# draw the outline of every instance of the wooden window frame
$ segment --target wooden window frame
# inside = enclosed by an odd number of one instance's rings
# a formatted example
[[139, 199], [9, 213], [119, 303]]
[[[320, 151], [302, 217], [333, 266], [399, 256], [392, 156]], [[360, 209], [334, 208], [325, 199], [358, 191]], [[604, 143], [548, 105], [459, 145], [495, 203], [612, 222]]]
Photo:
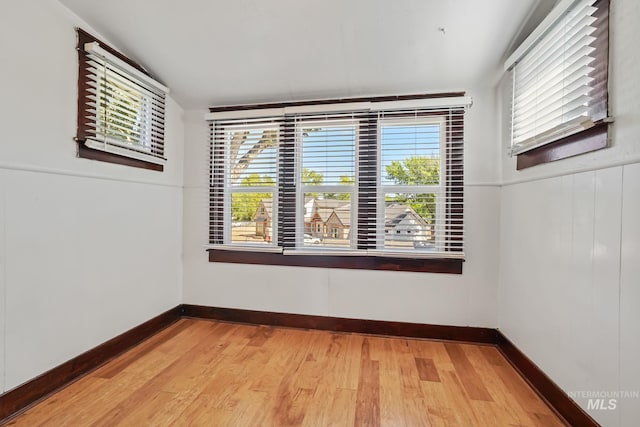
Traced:
[[127, 57], [99, 39], [80, 28], [76, 28], [77, 35], [78, 71], [77, 131], [74, 139], [77, 143], [77, 157], [87, 159], [162, 172], [164, 169], [164, 165], [91, 148], [85, 145], [86, 138], [89, 133], [90, 125], [89, 119], [83, 113], [89, 100], [89, 91], [87, 67], [88, 67], [88, 56], [84, 50], [85, 43], [98, 42], [101, 48], [146, 75], [150, 75], [142, 66]]
[[[384, 254], [380, 256], [364, 255], [286, 254], [239, 247], [232, 250], [212, 248], [208, 249], [209, 262], [331, 268], [402, 271], [461, 274], [464, 259], [453, 257], [437, 257], [431, 258], [389, 255]], [[279, 196], [278, 211], [279, 224], [278, 247], [290, 248], [290, 242], [285, 242], [282, 237], [286, 232], [295, 233], [296, 229], [286, 230], [286, 224], [293, 226], [296, 220], [284, 221], [289, 216], [295, 216], [297, 203], [295, 192], [290, 190], [295, 187], [295, 147], [294, 132], [284, 130], [279, 149], [280, 163], [278, 185]], [[392, 97], [359, 98], [228, 107], [210, 107], [211, 113], [243, 110], [273, 108], [367, 101], [384, 101], [435, 98], [456, 97], [465, 96], [464, 92], [429, 95], [416, 95]], [[366, 229], [377, 220], [377, 207], [374, 200], [367, 200], [358, 196], [356, 249], [375, 249], [375, 241], [367, 233]], [[358, 179], [359, 187], [355, 191], [373, 194], [362, 190], [372, 181], [376, 183], [378, 171], [376, 142], [365, 152], [360, 152], [360, 156], [368, 156], [367, 166], [358, 170]], [[444, 165], [447, 169], [445, 176], [463, 180], [463, 148], [449, 152]], [[463, 111], [451, 110], [445, 120], [445, 143], [447, 147], [461, 141], [463, 137], [463, 130], [451, 126], [452, 120], [461, 120]], [[221, 206], [211, 206], [209, 228], [211, 244], [225, 244], [220, 228], [211, 225], [220, 224], [224, 219]], [[214, 163], [209, 170], [210, 188], [210, 201], [224, 192], [224, 180], [219, 178], [222, 171], [213, 169], [221, 165]], [[445, 214], [445, 219], [461, 218], [463, 214], [463, 201], [450, 204]], [[377, 115], [372, 113], [369, 117], [360, 120], [360, 127], [378, 128]], [[454, 243], [451, 253], [462, 252], [462, 235]], [[210, 157], [216, 149], [218, 153], [225, 148], [212, 143]], [[284, 120], [282, 127], [295, 126], [294, 122]], [[454, 225], [450, 232], [462, 232], [462, 226], [458, 227]], [[450, 183], [446, 183], [448, 197], [451, 197]], [[216, 127], [212, 122], [211, 129], [212, 135]], [[454, 191], [464, 192], [461, 186]]]

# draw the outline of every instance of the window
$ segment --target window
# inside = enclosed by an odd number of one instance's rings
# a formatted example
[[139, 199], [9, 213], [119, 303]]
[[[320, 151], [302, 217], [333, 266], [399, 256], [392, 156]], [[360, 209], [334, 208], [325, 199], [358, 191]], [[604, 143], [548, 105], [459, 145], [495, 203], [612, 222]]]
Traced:
[[[356, 151], [358, 132], [358, 123], [350, 118], [339, 120], [320, 120], [316, 117], [296, 117], [296, 140], [300, 151], [298, 168], [299, 192], [297, 196], [297, 247], [304, 246], [350, 249], [355, 247], [356, 242], [349, 230], [354, 229], [357, 210], [355, 187], [356, 165]], [[299, 241], [303, 228], [305, 233], [309, 233], [315, 221], [317, 231], [322, 224], [331, 228], [330, 236], [323, 236], [322, 243]]]
[[220, 215], [211, 215], [213, 228], [216, 232], [211, 237], [211, 243], [220, 244], [265, 247], [274, 246], [277, 242], [273, 237], [277, 235], [278, 199], [278, 180], [277, 159], [279, 123], [268, 120], [249, 122], [219, 122], [212, 128], [213, 154], [210, 177], [211, 187], [211, 204]]
[[445, 152], [444, 143], [445, 118], [439, 117], [421, 117], [417, 114], [414, 118], [384, 119], [380, 121], [381, 184], [379, 188], [379, 226], [387, 230], [395, 230], [397, 236], [387, 236], [384, 240], [384, 248], [401, 250], [414, 249], [443, 251], [443, 228], [438, 227], [438, 218], [444, 218], [443, 210], [445, 195], [442, 184], [444, 180], [440, 162], [441, 154]]
[[165, 99], [168, 89], [153, 79], [139, 66], [102, 42], [78, 28], [79, 82], [79, 103], [77, 136], [79, 157], [162, 171], [166, 160], [164, 156], [164, 119]]
[[[353, 268], [387, 268], [425, 271], [460, 272], [463, 258], [463, 116], [471, 100], [461, 95], [453, 98], [421, 98], [417, 100], [382, 101], [286, 106], [279, 108], [223, 109], [209, 114], [211, 134], [209, 208], [210, 226], [209, 231], [210, 261], [285, 264]], [[428, 265], [439, 265], [431, 270]]]
[[[505, 68], [510, 70], [513, 83], [511, 114], [511, 154], [518, 156], [518, 169], [606, 147], [608, 115], [607, 95], [608, 75], [608, 0], [564, 0], [559, 3], [542, 23], [505, 63]], [[553, 152], [553, 147], [561, 147]]]

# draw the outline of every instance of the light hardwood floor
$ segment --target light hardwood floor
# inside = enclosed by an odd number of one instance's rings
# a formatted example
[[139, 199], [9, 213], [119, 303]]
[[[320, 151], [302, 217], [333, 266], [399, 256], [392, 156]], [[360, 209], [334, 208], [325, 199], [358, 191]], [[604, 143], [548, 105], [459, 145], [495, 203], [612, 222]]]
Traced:
[[11, 421], [8, 425], [27, 426], [83, 426], [87, 425], [160, 426], [331, 426], [555, 426], [563, 424], [493, 346], [236, 324], [202, 320], [182, 319], [167, 329], [46, 399]]

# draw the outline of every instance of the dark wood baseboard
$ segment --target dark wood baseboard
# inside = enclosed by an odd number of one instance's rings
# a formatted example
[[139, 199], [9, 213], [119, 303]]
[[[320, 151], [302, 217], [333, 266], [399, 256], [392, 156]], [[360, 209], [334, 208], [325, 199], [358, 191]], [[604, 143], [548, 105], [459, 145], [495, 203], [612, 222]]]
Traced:
[[496, 330], [490, 328], [437, 325], [347, 318], [270, 312], [228, 308], [213, 307], [183, 304], [183, 315], [189, 317], [255, 324], [344, 332], [350, 332], [380, 335], [435, 339], [493, 344], [496, 340]]
[[14, 415], [25, 408], [100, 366], [113, 358], [155, 334], [178, 320], [181, 316], [182, 306], [177, 306], [141, 324], [54, 368], [5, 393], [0, 396], [0, 424], [7, 418]]
[[488, 344], [495, 345], [536, 392], [571, 426], [595, 427], [600, 425], [580, 407], [532, 361], [498, 330], [491, 328], [438, 325], [294, 314], [182, 304], [66, 362], [14, 389], [0, 395], [0, 424], [20, 411], [89, 372], [170, 325], [182, 317], [187, 317], [245, 323], [342, 332], [350, 332], [403, 337], [433, 339]]
[[512, 365], [531, 386], [570, 426], [593, 427], [601, 426], [574, 401], [550, 378], [530, 359], [498, 330], [496, 332], [496, 345], [505, 357]]

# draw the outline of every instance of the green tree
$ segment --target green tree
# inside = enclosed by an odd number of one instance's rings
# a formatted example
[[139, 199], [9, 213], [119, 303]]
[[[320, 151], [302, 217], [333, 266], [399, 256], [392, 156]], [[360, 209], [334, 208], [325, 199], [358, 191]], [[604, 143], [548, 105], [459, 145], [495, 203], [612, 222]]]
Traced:
[[[323, 193], [323, 197], [327, 199], [344, 200], [350, 200], [350, 193]], [[340, 185], [351, 185], [355, 183], [354, 177], [346, 176], [340, 176]]]
[[[272, 194], [268, 193], [232, 193], [232, 219], [235, 221], [251, 221], [255, 218], [256, 211], [261, 200], [266, 199], [271, 199]], [[261, 176], [258, 174], [252, 174], [242, 179], [241, 184], [243, 186], [274, 186], [275, 182], [270, 176]]]
[[322, 184], [324, 178], [322, 174], [311, 169], [303, 168], [302, 177], [302, 181], [304, 184], [317, 185]]
[[413, 156], [400, 161], [396, 160], [386, 167], [387, 178], [393, 180], [396, 184], [409, 185], [435, 185], [439, 184], [440, 176], [440, 159], [426, 156]]
[[[323, 184], [324, 178], [322, 174], [311, 169], [303, 168], [302, 175], [302, 183], [310, 185], [318, 185]], [[317, 198], [320, 195], [317, 193], [306, 193], [305, 192], [306, 196]]]
[[108, 137], [124, 142], [144, 148], [149, 147], [142, 147], [143, 142], [141, 124], [144, 97], [139, 93], [130, 89], [113, 78], [103, 76], [100, 78], [99, 93], [98, 91], [100, 109], [97, 114], [102, 122], [102, 127], [101, 131]]
[[[387, 178], [400, 185], [438, 185], [440, 181], [440, 162], [439, 158], [424, 156], [413, 156], [400, 161], [394, 160], [391, 164], [386, 166], [386, 172]], [[420, 194], [398, 194], [389, 201], [407, 204], [429, 223], [433, 224], [435, 220], [436, 206], [436, 198], [435, 193], [424, 193]]]

